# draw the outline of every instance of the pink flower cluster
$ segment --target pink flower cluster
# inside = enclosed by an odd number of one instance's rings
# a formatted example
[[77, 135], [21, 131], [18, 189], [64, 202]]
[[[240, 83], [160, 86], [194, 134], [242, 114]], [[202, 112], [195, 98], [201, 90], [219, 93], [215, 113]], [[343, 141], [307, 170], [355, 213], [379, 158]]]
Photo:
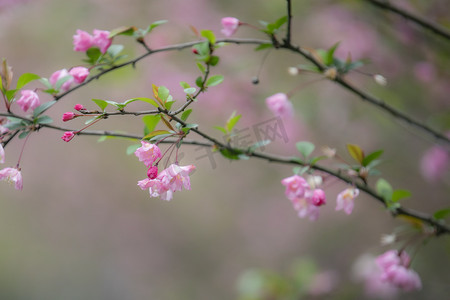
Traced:
[[293, 203], [294, 209], [298, 212], [298, 216], [302, 218], [307, 217], [311, 220], [316, 220], [319, 216], [319, 207], [326, 204], [326, 197], [324, 191], [320, 189], [312, 189], [306, 180], [302, 177], [298, 175], [294, 175], [284, 179], [280, 182], [286, 187], [285, 193], [286, 197]]
[[418, 290], [422, 287], [421, 281], [419, 275], [413, 270], [409, 268], [409, 265], [411, 260], [408, 254], [404, 251], [399, 252], [395, 250], [390, 250], [376, 258], [376, 262], [382, 272], [380, 278], [383, 282], [387, 282], [405, 291], [409, 291]]
[[108, 31], [94, 29], [92, 36], [87, 32], [80, 30], [75, 31], [77, 34], [73, 36], [74, 51], [79, 51], [84, 52], [93, 47], [98, 47], [103, 55], [107, 50], [110, 46], [112, 42], [112, 38], [109, 38], [110, 32]]
[[75, 82], [75, 83], [80, 84], [84, 82], [89, 75], [90, 73], [89, 69], [81, 66], [71, 68], [68, 72], [67, 69], [63, 69], [56, 71], [50, 76], [49, 81], [52, 86], [55, 86], [58, 81], [63, 78], [67, 77], [66, 81], [61, 85], [61, 90], [65, 91], [69, 90], [70, 86]]
[[[286, 187], [285, 194], [287, 198], [291, 201], [295, 209], [298, 213], [299, 217], [303, 218], [308, 216], [310, 220], [316, 220], [319, 215], [319, 207], [326, 204], [326, 196], [324, 191], [317, 187], [321, 184], [321, 176], [313, 176], [308, 181], [298, 175], [293, 175], [282, 180], [281, 183]], [[336, 210], [344, 210], [344, 213], [351, 214], [354, 206], [354, 200], [359, 194], [359, 190], [355, 188], [348, 188], [338, 194], [337, 201]], [[316, 181], [315, 177], [318, 177], [320, 180]]]
[[221, 19], [221, 21], [223, 28], [221, 31], [226, 37], [231, 37], [237, 30], [241, 23], [237, 18], [231, 17], [226, 17]]
[[437, 145], [428, 149], [423, 156], [420, 163], [421, 172], [425, 179], [431, 182], [437, 181], [443, 177], [450, 169], [450, 152], [446, 148], [442, 146]]
[[[20, 170], [21, 169], [8, 167], [1, 170], [0, 171], [0, 180], [5, 180], [9, 183], [14, 183], [16, 191], [17, 190], [21, 190], [23, 189], [23, 185], [22, 176]], [[0, 163], [4, 163], [5, 159], [5, 154], [4, 149], [0, 143]]]
[[183, 187], [188, 190], [191, 190], [189, 174], [195, 170], [195, 166], [191, 165], [185, 166], [180, 166], [176, 164], [172, 164], [166, 169], [165, 169], [158, 174], [158, 170], [157, 163], [162, 156], [158, 146], [145, 141], [141, 141], [141, 146], [135, 151], [135, 155], [139, 158], [139, 161], [143, 162], [148, 168], [147, 175], [148, 177], [138, 182], [138, 186], [143, 190], [149, 189], [150, 197], [159, 197], [163, 200], [172, 200], [174, 192], [181, 191]]

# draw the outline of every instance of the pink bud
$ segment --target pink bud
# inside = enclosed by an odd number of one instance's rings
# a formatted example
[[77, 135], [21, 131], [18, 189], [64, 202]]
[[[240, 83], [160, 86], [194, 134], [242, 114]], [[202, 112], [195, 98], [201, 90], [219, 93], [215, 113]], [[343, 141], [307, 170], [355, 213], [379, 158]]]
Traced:
[[198, 50], [196, 48], [192, 48], [192, 53], [197, 54], [199, 54]]
[[231, 17], [226, 17], [221, 19], [221, 21], [223, 28], [221, 31], [226, 37], [230, 37], [236, 32], [238, 28], [241, 23], [240, 22], [237, 18]]
[[293, 112], [293, 107], [286, 94], [282, 93], [278, 93], [271, 96], [266, 99], [266, 104], [267, 106], [275, 115], [283, 117], [287, 117], [292, 116]]
[[74, 107], [74, 109], [78, 111], [84, 110], [86, 109], [82, 106], [84, 105], [78, 104], [77, 103]]
[[315, 189], [313, 192], [312, 201], [313, 205], [317, 206], [321, 206], [325, 204], [326, 204], [326, 197], [325, 192], [321, 189]]
[[67, 133], [66, 131], [62, 137], [61, 137], [65, 142], [69, 142], [75, 135], [72, 131], [67, 131]]
[[89, 69], [79, 66], [80, 67], [75, 67], [70, 70], [69, 73], [69, 74], [73, 76], [75, 82], [79, 84], [83, 83], [85, 80], [89, 75]]
[[155, 179], [158, 175], [158, 167], [156, 166], [152, 166], [148, 169], [147, 174], [148, 178], [151, 179]]
[[67, 112], [63, 114], [62, 121], [65, 122], [66, 122], [75, 118], [77, 116], [72, 112]]

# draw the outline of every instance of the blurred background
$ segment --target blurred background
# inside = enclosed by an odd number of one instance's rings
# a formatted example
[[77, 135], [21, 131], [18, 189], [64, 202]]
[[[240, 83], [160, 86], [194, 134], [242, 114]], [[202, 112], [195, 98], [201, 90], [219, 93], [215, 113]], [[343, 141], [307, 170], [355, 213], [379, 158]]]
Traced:
[[[24, 188], [20, 193], [4, 182], [0, 182], [0, 299], [371, 299], [359, 270], [361, 262], [370, 255], [379, 255], [390, 248], [380, 245], [380, 237], [407, 223], [392, 218], [374, 199], [361, 194], [350, 217], [335, 210], [335, 196], [347, 186], [337, 181], [327, 185], [328, 204], [322, 208], [319, 220], [300, 219], [285, 196], [280, 180], [292, 175], [292, 167], [255, 160], [231, 162], [216, 153], [210, 161], [205, 150], [194, 146], [182, 146], [182, 164], [195, 164], [197, 169], [191, 178], [192, 191], [178, 192], [170, 203], [151, 197], [135, 185], [146, 176], [146, 169], [134, 155], [126, 155], [126, 148], [136, 142], [116, 139], [98, 142], [96, 137], [77, 136], [68, 144], [60, 140], [62, 132], [44, 129], [30, 137], [21, 160]], [[450, 130], [449, 42], [417, 27], [401, 18], [382, 11], [363, 1], [324, 1], [293, 1], [293, 41], [301, 46], [326, 49], [341, 41], [337, 54], [344, 60], [350, 51], [353, 59], [368, 58], [372, 62], [361, 70], [370, 74], [381, 74], [389, 80], [387, 87], [378, 86], [370, 75], [351, 73], [348, 78], [363, 89], [383, 99], [389, 104], [442, 132]], [[124, 25], [144, 28], [154, 21], [165, 19], [170, 21], [145, 38], [151, 49], [197, 39], [188, 26], [213, 30], [220, 38], [220, 19], [229, 15], [256, 26], [259, 20], [272, 22], [285, 14], [285, 1], [206, 1], [83, 0], [75, 1], [39, 0], [0, 0], [0, 54], [13, 68], [16, 80], [21, 73], [32, 72], [48, 78], [54, 71], [79, 65], [84, 54], [73, 51], [72, 38], [78, 28], [90, 32], [94, 29], [110, 30]], [[413, 196], [402, 203], [409, 207], [430, 213], [449, 206], [448, 154], [443, 160], [420, 164], [435, 145], [433, 140], [327, 81], [320, 81], [302, 88], [291, 98], [296, 110], [295, 118], [282, 120], [287, 139], [278, 138], [263, 151], [296, 156], [295, 143], [302, 140], [333, 147], [346, 159], [351, 160], [344, 147], [348, 143], [359, 144], [367, 153], [384, 148], [383, 162], [378, 168], [393, 187], [412, 190]], [[234, 110], [243, 115], [237, 127], [251, 142], [256, 142], [255, 127], [274, 118], [263, 101], [270, 95], [288, 91], [319, 76], [307, 73], [291, 76], [287, 71], [289, 67], [307, 63], [302, 58], [284, 51], [271, 51], [259, 74], [260, 85], [252, 85], [252, 79], [261, 67], [265, 52], [254, 52], [254, 47], [230, 45], [217, 51], [222, 60], [212, 73], [225, 75], [225, 83], [212, 88], [195, 103], [190, 121], [201, 125], [202, 129], [220, 139], [222, 134], [211, 126], [222, 125]], [[78, 103], [95, 110], [92, 98], [121, 102], [132, 97], [151, 97], [151, 84], [167, 86], [176, 99], [184, 100], [179, 81], [194, 83], [198, 73], [194, 55], [188, 50], [155, 54], [132, 67], [109, 74], [64, 98], [48, 112], [57, 125], [79, 129], [85, 124], [79, 119], [63, 124], [60, 117]], [[424, 286], [420, 292], [389, 294], [391, 299], [443, 299], [450, 294], [450, 240], [447, 236], [431, 240], [414, 254], [413, 268], [420, 274]], [[419, 13], [444, 25], [450, 25], [448, 1], [406, 1], [397, 1], [408, 10]], [[142, 134], [143, 123], [140, 118], [118, 117], [94, 125], [91, 129], [121, 130], [136, 134]], [[15, 140], [6, 147], [6, 166], [15, 166], [24, 140]], [[124, 45], [130, 58], [143, 53], [143, 49], [129, 38], [120, 36], [113, 41]], [[235, 37], [265, 38], [262, 34], [248, 27], [241, 27]], [[289, 298], [290, 282], [296, 282], [297, 297]], [[438, 164], [439, 173], [426, 171], [428, 164]], [[50, 101], [50, 97], [41, 93], [41, 102]], [[145, 105], [135, 104], [134, 109], [145, 109]]]

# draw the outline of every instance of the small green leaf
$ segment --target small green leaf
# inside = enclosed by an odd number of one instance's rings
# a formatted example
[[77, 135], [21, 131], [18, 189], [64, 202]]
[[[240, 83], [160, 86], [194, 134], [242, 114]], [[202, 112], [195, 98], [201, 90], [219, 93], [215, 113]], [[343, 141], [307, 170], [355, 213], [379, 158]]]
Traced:
[[154, 137], [162, 135], [165, 135], [169, 136], [174, 134], [173, 133], [169, 131], [165, 130], [156, 130], [151, 132], [142, 138], [145, 139], [150, 139]]
[[161, 119], [161, 117], [158, 113], [157, 115], [147, 115], [142, 117], [142, 121], [143, 121], [148, 131], [149, 132], [153, 132]]
[[154, 100], [150, 98], [140, 97], [136, 98], [133, 98], [126, 101], [135, 100], [145, 102], [150, 104], [157, 108], [159, 107], [159, 104]]
[[254, 49], [256, 51], [258, 51], [268, 49], [273, 48], [273, 44], [269, 43], [264, 43], [266, 44], [261, 44]]
[[380, 150], [373, 152], [363, 158], [362, 163], [363, 166], [367, 166], [368, 165], [373, 161], [380, 157], [383, 153], [384, 152], [383, 150]]
[[235, 110], [227, 121], [225, 128], [226, 128], [227, 132], [231, 132], [239, 120], [240, 120], [241, 116], [242, 115], [236, 115], [236, 111]]
[[40, 78], [39, 80], [47, 89], [51, 89], [53, 88], [51, 83], [50, 82], [48, 78]]
[[214, 45], [216, 41], [216, 38], [213, 32], [214, 31], [208, 30], [201, 30], [201, 36], [205, 37], [209, 42], [212, 45]]
[[33, 114], [33, 118], [35, 118], [40, 115], [43, 111], [45, 111], [57, 102], [55, 101], [51, 101], [44, 103], [39, 106], [38, 107], [34, 109]]
[[433, 218], [437, 219], [438, 220], [444, 219], [450, 216], [450, 208], [445, 208], [447, 209], [442, 209], [437, 211], [433, 214]]
[[36, 125], [37, 124], [48, 124], [53, 123], [53, 119], [51, 117], [44, 115], [39, 117], [35, 120]]
[[329, 158], [326, 156], [319, 156], [311, 158], [311, 159], [309, 164], [311, 165], [315, 165], [318, 161]]
[[270, 144], [271, 142], [271, 140], [263, 140], [259, 141], [255, 143], [251, 146], [250, 146], [248, 150], [249, 152], [253, 152], [257, 149], [261, 147], [263, 147]]
[[223, 156], [232, 160], [236, 160], [245, 159], [246, 156], [245, 155], [244, 156], [242, 151], [240, 151], [233, 149], [221, 148], [219, 151]]
[[294, 167], [293, 169], [293, 173], [297, 175], [301, 175], [308, 171], [310, 168], [309, 166], [305, 166], [303, 167]]
[[377, 193], [381, 195], [385, 201], [390, 202], [388, 203], [392, 202], [393, 190], [392, 186], [386, 180], [382, 178], [381, 178], [377, 180], [376, 187]]
[[187, 82], [182, 81], [181, 80], [180, 85], [183, 89], [187, 89], [191, 87], [190, 86]]
[[401, 189], [396, 189], [398, 190], [393, 191], [392, 196], [392, 202], [397, 202], [402, 199], [407, 198], [412, 196], [410, 195], [412, 195], [410, 191]]
[[115, 44], [113, 45], [112, 45], [107, 49], [107, 53], [113, 58], [117, 57], [122, 51], [123, 51], [124, 47], [123, 45]]
[[10, 90], [6, 91], [5, 95], [9, 102], [11, 102], [13, 99], [18, 90], [16, 89], [12, 89], [14, 90]]
[[41, 78], [39, 75], [31, 73], [23, 73], [19, 78], [17, 84], [16, 89], [20, 89], [24, 86], [30, 82], [34, 80], [40, 79]]
[[22, 139], [26, 137], [31, 132], [29, 131], [24, 131], [19, 134], [19, 139]]
[[297, 150], [306, 158], [314, 151], [315, 147], [316, 146], [312, 143], [307, 141], [300, 141], [302, 142], [297, 142], [296, 145]]
[[216, 129], [220, 131], [225, 135], [229, 134], [228, 133], [226, 129], [220, 126], [215, 126], [212, 128]]
[[364, 158], [364, 154], [362, 149], [357, 145], [353, 144], [347, 144], [347, 149], [349, 153], [358, 163], [362, 164]]
[[153, 29], [163, 24], [169, 22], [166, 20], [159, 20], [154, 22], [150, 25], [149, 26], [146, 31], [146, 34], [150, 33]]
[[118, 35], [121, 35], [132, 36], [137, 29], [135, 26], [121, 26], [121, 27], [114, 29], [110, 31], [109, 38], [112, 38]]
[[191, 95], [195, 93], [196, 92], [196, 88], [192, 87], [184, 89], [184, 91], [186, 94], [190, 94]]
[[103, 111], [105, 111], [105, 109], [108, 105], [108, 102], [104, 100], [98, 99], [92, 99], [92, 101], [96, 103], [100, 108]]
[[274, 24], [276, 29], [278, 29], [284, 24], [288, 21], [288, 16], [284, 16], [282, 17], [277, 20], [276, 21]]
[[215, 86], [219, 84], [224, 81], [224, 76], [220, 75], [214, 75], [207, 79], [206, 86], [211, 87], [211, 86]]
[[159, 88], [158, 86], [158, 95], [160, 99], [164, 102], [166, 102], [168, 98], [170, 93], [168, 89], [164, 86], [160, 86]]
[[128, 146], [126, 150], [126, 154], [129, 155], [134, 154], [136, 150], [140, 147], [141, 147], [141, 144], [135, 144]]
[[200, 77], [197, 77], [195, 82], [198, 87], [202, 88], [203, 86], [203, 78], [199, 76]]
[[88, 62], [93, 65], [95, 65], [99, 59], [102, 55], [102, 54], [99, 48], [93, 47], [86, 51], [86, 54], [88, 58], [87, 62]]
[[209, 60], [207, 61], [207, 65], [208, 64], [212, 66], [216, 66], [219, 62], [220, 58], [217, 56], [210, 56]]
[[184, 111], [181, 116], [181, 120], [186, 121], [190, 114], [191, 114], [192, 110], [193, 109], [189, 109], [185, 111]]
[[205, 74], [206, 70], [205, 66], [201, 63], [199, 62], [197, 62], [197, 66], [199, 70], [200, 70], [202, 74]]

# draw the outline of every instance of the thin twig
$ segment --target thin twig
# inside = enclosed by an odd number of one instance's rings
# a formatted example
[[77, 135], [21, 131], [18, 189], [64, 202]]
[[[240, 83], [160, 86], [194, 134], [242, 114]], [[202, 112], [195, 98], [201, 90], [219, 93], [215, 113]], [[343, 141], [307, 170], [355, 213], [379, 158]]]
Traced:
[[406, 11], [400, 7], [396, 6], [385, 0], [365, 0], [380, 8], [390, 11], [399, 15], [421, 26], [450, 41], [450, 31], [446, 28], [423, 17]]

